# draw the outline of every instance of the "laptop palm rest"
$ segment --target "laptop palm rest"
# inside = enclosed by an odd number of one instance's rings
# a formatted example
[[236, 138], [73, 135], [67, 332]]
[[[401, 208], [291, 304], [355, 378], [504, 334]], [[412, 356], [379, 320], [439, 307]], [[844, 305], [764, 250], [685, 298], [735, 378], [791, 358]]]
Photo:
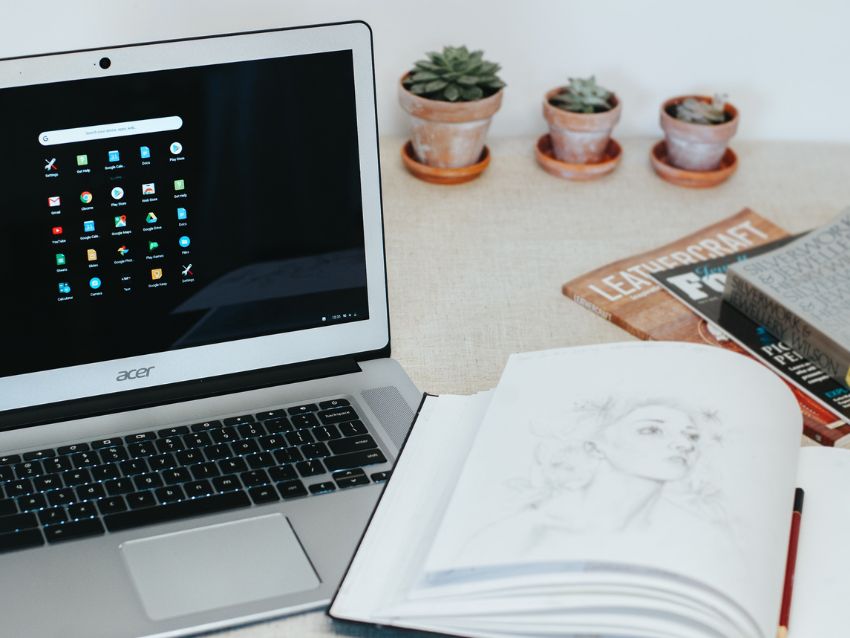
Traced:
[[147, 615], [154, 621], [315, 589], [320, 582], [288, 520], [281, 513], [247, 519], [125, 542], [119, 548]]

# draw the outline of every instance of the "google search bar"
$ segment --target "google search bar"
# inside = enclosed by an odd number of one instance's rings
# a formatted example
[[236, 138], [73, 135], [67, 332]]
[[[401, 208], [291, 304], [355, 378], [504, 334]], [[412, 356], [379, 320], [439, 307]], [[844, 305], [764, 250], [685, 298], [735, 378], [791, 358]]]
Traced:
[[183, 123], [182, 118], [177, 116], [164, 117], [81, 127], [40, 132], [38, 138], [41, 145], [47, 146], [133, 135], [181, 129]]

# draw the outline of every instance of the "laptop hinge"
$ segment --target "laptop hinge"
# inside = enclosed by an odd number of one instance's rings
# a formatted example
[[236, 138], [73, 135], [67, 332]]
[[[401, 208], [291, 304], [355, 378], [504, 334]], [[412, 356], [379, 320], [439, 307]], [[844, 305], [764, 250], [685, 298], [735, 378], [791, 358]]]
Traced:
[[361, 368], [355, 359], [348, 357], [336, 358], [213, 377], [155, 387], [55, 403], [9, 411], [0, 414], [0, 431], [77, 419], [217, 396], [233, 393], [360, 372]]

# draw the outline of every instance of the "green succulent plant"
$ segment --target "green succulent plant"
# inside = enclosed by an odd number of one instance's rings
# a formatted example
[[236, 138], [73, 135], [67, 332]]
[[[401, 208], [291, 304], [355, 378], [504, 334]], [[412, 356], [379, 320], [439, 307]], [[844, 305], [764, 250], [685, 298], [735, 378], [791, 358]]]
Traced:
[[560, 92], [549, 100], [552, 105], [564, 110], [579, 113], [595, 113], [607, 111], [613, 108], [612, 97], [613, 93], [596, 83], [595, 75], [588, 78], [569, 78], [569, 85], [563, 88]]
[[427, 59], [417, 61], [403, 82], [406, 89], [415, 94], [429, 99], [453, 102], [478, 100], [493, 94], [506, 85], [498, 76], [499, 64], [483, 60], [483, 51], [469, 51], [466, 46], [455, 47], [447, 46], [440, 53], [434, 52], [427, 53]]
[[714, 94], [711, 102], [705, 102], [692, 97], [687, 98], [683, 101], [675, 106], [674, 113], [675, 118], [689, 123], [704, 124], [708, 125], [719, 124], [727, 121], [727, 116], [725, 110], [727, 95]]

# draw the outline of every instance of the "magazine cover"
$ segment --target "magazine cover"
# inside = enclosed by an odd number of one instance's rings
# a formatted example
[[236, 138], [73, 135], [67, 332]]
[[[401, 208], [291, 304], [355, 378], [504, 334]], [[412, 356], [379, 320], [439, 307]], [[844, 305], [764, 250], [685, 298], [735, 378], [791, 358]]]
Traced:
[[[674, 296], [721, 331], [719, 337], [727, 336], [788, 381], [805, 411], [807, 407], [806, 399], [813, 399], [832, 414], [833, 422], [827, 424], [834, 439], [829, 444], [850, 448], [850, 391], [813, 363], [769, 332], [764, 326], [758, 324], [722, 299], [727, 269], [733, 263], [739, 262], [785, 244], [792, 238], [788, 238], [728, 257], [710, 260], [697, 265], [680, 267], [654, 275], [659, 283]], [[817, 431], [806, 433], [821, 442], [821, 435]]]
[[[666, 291], [652, 276], [672, 269], [724, 258], [788, 237], [788, 232], [750, 209], [744, 209], [738, 213], [661, 247], [611, 263], [565, 283], [561, 292], [584, 307], [643, 340], [665, 340], [701, 343], [732, 349], [744, 354], [751, 354]], [[814, 399], [792, 384], [803, 414], [805, 434], [821, 444], [833, 446], [848, 433], [841, 430], [846, 424]]]

